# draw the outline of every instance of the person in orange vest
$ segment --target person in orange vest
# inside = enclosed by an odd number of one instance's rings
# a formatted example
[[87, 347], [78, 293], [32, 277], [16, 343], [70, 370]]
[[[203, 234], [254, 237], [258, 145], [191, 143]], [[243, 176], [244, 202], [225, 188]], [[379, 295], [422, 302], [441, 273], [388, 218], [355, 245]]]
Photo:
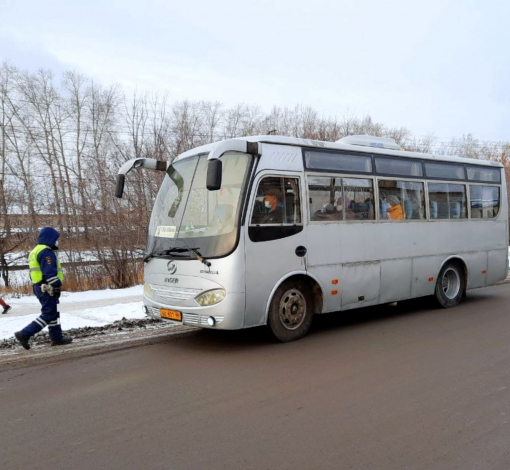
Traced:
[[387, 212], [390, 220], [404, 220], [404, 214], [402, 206], [398, 197], [393, 195], [391, 195], [386, 198], [386, 201], [388, 204]]
[[29, 253], [29, 269], [34, 293], [41, 304], [41, 315], [22, 330], [15, 333], [15, 337], [26, 350], [30, 349], [29, 339], [44, 328], [48, 326], [52, 346], [65, 345], [72, 342], [72, 338], [63, 335], [60, 323], [60, 314], [57, 309], [63, 280], [62, 268], [57, 256], [57, 241], [59, 237], [59, 232], [51, 227], [45, 227], [39, 232], [38, 245]]

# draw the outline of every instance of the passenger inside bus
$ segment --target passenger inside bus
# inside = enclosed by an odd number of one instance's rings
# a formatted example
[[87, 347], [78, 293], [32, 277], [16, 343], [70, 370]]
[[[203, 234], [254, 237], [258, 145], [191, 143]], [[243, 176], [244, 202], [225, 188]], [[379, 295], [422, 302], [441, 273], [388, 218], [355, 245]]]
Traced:
[[370, 198], [367, 198], [362, 202], [357, 203], [353, 201], [351, 203], [352, 210], [355, 216], [355, 219], [360, 220], [369, 220], [373, 219], [372, 202]]
[[341, 205], [340, 207], [340, 211], [338, 211], [338, 206], [336, 206], [331, 203], [326, 203], [320, 211], [316, 211], [315, 215], [314, 220], [318, 221], [337, 220], [342, 220]]
[[393, 195], [389, 195], [386, 199], [388, 206], [387, 210], [388, 216], [390, 220], [404, 220], [404, 214], [402, 206], [398, 197]]

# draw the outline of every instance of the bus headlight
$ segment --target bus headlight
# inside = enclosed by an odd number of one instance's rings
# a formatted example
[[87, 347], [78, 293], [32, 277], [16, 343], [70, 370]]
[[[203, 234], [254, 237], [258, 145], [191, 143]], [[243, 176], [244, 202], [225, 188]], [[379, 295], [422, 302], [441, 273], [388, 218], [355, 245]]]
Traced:
[[144, 286], [144, 293], [147, 297], [152, 298], [154, 295], [154, 293], [152, 289], [149, 285], [150, 284], [145, 283]]
[[209, 306], [214, 305], [222, 301], [226, 297], [226, 293], [224, 289], [212, 289], [214, 290], [207, 291], [195, 297], [195, 301], [202, 306]]

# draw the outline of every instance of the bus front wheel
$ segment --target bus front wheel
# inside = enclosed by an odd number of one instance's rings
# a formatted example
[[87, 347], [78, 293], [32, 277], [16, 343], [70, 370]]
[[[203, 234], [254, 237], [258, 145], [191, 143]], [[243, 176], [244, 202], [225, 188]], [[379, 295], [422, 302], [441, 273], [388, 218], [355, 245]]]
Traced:
[[301, 338], [306, 335], [311, 325], [313, 316], [313, 299], [311, 290], [305, 282], [290, 279], [282, 283], [282, 284], [276, 291], [271, 302], [268, 317], [268, 326], [271, 333], [276, 339], [282, 342], [290, 342]]
[[459, 263], [452, 261], [446, 263], [441, 270], [437, 280], [435, 291], [435, 297], [439, 305], [444, 308], [454, 307], [459, 304], [464, 293], [465, 289], [465, 279], [463, 270]]

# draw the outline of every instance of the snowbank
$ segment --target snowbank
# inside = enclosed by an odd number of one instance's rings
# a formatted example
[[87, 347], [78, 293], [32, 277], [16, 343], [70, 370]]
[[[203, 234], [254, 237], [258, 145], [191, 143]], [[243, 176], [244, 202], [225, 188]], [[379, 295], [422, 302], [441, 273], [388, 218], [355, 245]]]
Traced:
[[[104, 290], [80, 292], [76, 293], [64, 292], [61, 298], [60, 310], [61, 314], [61, 322], [63, 330], [92, 326], [102, 326], [110, 324], [123, 318], [132, 319], [141, 319], [146, 317], [143, 311], [142, 292], [144, 287], [136, 286], [131, 288], [115, 290]], [[40, 314], [40, 305], [34, 295], [15, 299], [5, 299], [13, 308], [7, 315], [0, 315], [0, 340], [12, 337], [14, 333], [27, 325]], [[127, 297], [140, 299], [135, 301], [126, 303], [119, 303], [119, 301]], [[28, 308], [35, 313], [16, 315], [17, 310], [26, 312]], [[92, 308], [86, 308], [87, 304], [93, 302], [96, 306]], [[81, 304], [84, 308], [78, 308]]]

